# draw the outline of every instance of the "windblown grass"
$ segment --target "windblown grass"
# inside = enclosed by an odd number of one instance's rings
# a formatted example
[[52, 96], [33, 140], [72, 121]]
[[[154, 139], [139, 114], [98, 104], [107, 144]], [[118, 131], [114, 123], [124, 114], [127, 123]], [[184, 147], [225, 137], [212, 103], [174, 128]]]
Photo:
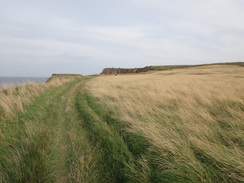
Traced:
[[92, 94], [100, 99], [100, 103], [129, 125], [128, 132], [138, 134], [146, 138], [150, 144], [149, 150], [152, 154], [146, 157], [147, 160], [152, 161], [157, 170], [157, 174], [158, 180], [168, 182], [243, 182], [244, 180], [244, 137], [243, 133], [244, 127], [244, 68], [237, 66], [226, 66], [208, 66], [168, 71], [161, 71], [150, 74], [106, 76], [98, 77], [92, 80], [88, 83], [87, 88]]
[[[38, 182], [42, 183], [47, 182], [58, 182], [65, 179], [66, 163], [66, 141], [65, 124], [68, 120], [68, 116], [65, 112], [66, 105], [69, 95], [70, 88], [74, 88], [80, 81], [79, 79], [61, 84], [65, 81], [57, 81], [57, 83], [48, 84], [43, 90], [47, 90], [40, 95], [37, 97], [26, 107], [26, 111], [17, 115], [13, 118], [0, 120], [1, 124], [6, 124], [6, 127], [0, 126], [1, 133], [0, 138], [0, 182], [7, 183], [12, 182], [29, 183]], [[36, 87], [31, 91], [35, 91]]]
[[11, 87], [11, 85], [5, 85], [3, 89], [0, 89], [0, 120], [5, 118], [9, 118], [15, 116], [19, 111], [24, 112], [25, 109], [28, 104], [36, 97], [48, 89], [52, 87], [56, 87], [60, 86], [66, 82], [67, 82], [73, 79], [71, 78], [66, 78], [62, 79], [56, 78], [50, 82], [46, 83], [30, 82], [26, 84], [18, 85], [20, 86]]

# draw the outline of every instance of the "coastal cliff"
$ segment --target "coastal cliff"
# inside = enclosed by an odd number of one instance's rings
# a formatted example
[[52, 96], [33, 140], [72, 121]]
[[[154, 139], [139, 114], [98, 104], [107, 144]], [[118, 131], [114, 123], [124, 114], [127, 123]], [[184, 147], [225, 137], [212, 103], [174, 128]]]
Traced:
[[48, 78], [49, 79], [45, 82], [49, 82], [53, 79], [58, 78], [63, 78], [78, 77], [82, 77], [82, 75], [80, 74], [52, 74], [52, 76]]
[[138, 73], [153, 71], [160, 71], [165, 70], [178, 69], [194, 67], [197, 67], [211, 65], [231, 65], [244, 66], [243, 62], [229, 62], [224, 63], [217, 63], [209, 64], [191, 65], [176, 65], [158, 66], [148, 66], [141, 68], [105, 68], [101, 73], [101, 74], [108, 75], [127, 74]]
[[107, 68], [103, 69], [102, 73], [100, 74], [111, 75], [122, 74], [135, 73], [148, 72], [148, 67], [143, 67], [145, 68], [135, 68], [131, 69], [125, 68]]

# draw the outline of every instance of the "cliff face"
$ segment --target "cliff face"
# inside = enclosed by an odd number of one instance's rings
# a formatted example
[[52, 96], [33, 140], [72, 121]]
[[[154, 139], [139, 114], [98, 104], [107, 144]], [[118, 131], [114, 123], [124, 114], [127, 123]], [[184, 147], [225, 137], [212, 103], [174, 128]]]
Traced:
[[147, 72], [149, 71], [149, 67], [146, 67], [142, 68], [135, 68], [131, 69], [121, 68], [107, 68], [103, 69], [102, 73], [101, 74], [109, 75], [124, 74], [134, 73]]
[[49, 79], [45, 82], [49, 82], [53, 79], [58, 78], [63, 78], [78, 77], [82, 77], [82, 75], [80, 74], [52, 74], [52, 76], [48, 78]]
[[192, 65], [176, 65], [158, 66], [147, 66], [143, 68], [135, 68], [131, 69], [123, 68], [107, 68], [103, 69], [102, 73], [100, 74], [111, 75], [121, 74], [138, 73], [152, 71], [160, 71], [165, 70], [178, 69], [182, 68], [197, 67], [211, 65], [231, 65], [244, 66], [244, 62], [229, 62], [225, 63], [216, 63], [210, 64]]
[[190, 67], [203, 66], [201, 65], [170, 65], [168, 66], [148, 66], [141, 68], [135, 68], [131, 69], [123, 68], [107, 68], [103, 69], [102, 73], [100, 74], [111, 75], [121, 74], [138, 73], [152, 71], [168, 70], [182, 68]]
[[187, 66], [145, 66], [147, 67], [139, 68], [128, 69], [126, 68], [107, 68], [103, 69], [102, 73], [100, 74], [111, 75], [121, 74], [138, 73], [151, 71], [160, 70], [170, 70], [170, 69], [186, 67]]

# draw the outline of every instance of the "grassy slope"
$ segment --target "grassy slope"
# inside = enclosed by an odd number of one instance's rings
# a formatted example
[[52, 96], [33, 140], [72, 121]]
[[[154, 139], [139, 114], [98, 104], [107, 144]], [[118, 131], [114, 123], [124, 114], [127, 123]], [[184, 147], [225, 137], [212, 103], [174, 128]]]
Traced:
[[213, 66], [229, 65], [243, 66], [242, 67], [244, 66], [244, 62], [228, 62], [230, 63], [226, 62], [228, 63], [218, 63], [208, 64], [192, 65], [177, 65], [161, 66], [148, 66], [149, 70], [153, 70], [157, 71], [166, 70], [179, 69], [188, 68], [201, 67], [208, 66], [212, 66], [215, 65]]
[[[101, 164], [99, 167], [100, 175], [104, 175], [99, 180], [99, 182], [149, 182], [148, 174], [150, 170], [147, 164], [141, 156], [140, 157], [133, 151], [137, 148], [132, 146], [130, 148], [127, 143], [130, 137], [132, 138], [129, 133], [125, 132], [125, 124], [118, 120], [115, 121], [112, 117], [110, 113], [99, 106], [95, 100], [91, 95], [82, 93], [80, 94], [76, 103], [81, 119], [83, 119], [83, 123], [81, 123], [83, 129], [87, 131], [87, 137], [90, 143], [94, 145], [94, 148], [97, 147], [101, 156], [100, 158]], [[140, 144], [134, 144], [135, 146]]]
[[142, 157], [137, 157], [124, 141], [124, 139], [129, 139], [129, 135], [122, 137], [123, 123], [119, 123], [115, 124], [109, 112], [97, 105], [93, 97], [83, 90], [85, 81], [90, 78], [82, 78], [66, 83], [61, 86], [47, 91], [35, 99], [27, 108], [25, 113], [20, 113], [14, 118], [2, 121], [8, 125], [2, 130], [4, 134], [0, 139], [2, 143], [0, 147], [0, 182], [7, 182], [87, 182], [144, 182], [148, 179], [146, 174], [149, 170], [146, 165]]
[[47, 91], [36, 99], [27, 109], [26, 113], [21, 113], [14, 119], [7, 120], [7, 127], [5, 130], [5, 138], [1, 139], [4, 142], [0, 149], [1, 153], [1, 164], [2, 182], [52, 182], [56, 177], [52, 175], [55, 171], [55, 166], [52, 165], [55, 158], [54, 153], [57, 149], [58, 144], [57, 141], [57, 131], [59, 131], [60, 126], [59, 122], [60, 118], [58, 114], [62, 114], [65, 103], [65, 96], [70, 87], [74, 86], [78, 81], [72, 81], [74, 82], [67, 83], [60, 87]]
[[[1, 127], [0, 150], [0, 182], [122, 182], [236, 182], [241, 182], [243, 178], [243, 113], [244, 109], [242, 92], [243, 90], [241, 69], [234, 67], [221, 67], [168, 71], [142, 75], [98, 77], [91, 80], [87, 77], [66, 83], [61, 86], [47, 90], [34, 100], [27, 108], [26, 112], [20, 113], [15, 117], [0, 121], [5, 127]], [[93, 95], [89, 93], [87, 89], [91, 91]]]
[[[125, 130], [145, 138], [151, 144], [142, 154], [150, 169], [149, 177], [151, 182], [242, 182], [244, 178], [243, 172], [244, 166], [243, 162], [244, 158], [243, 147], [244, 114], [243, 93], [244, 89], [243, 80], [244, 76], [243, 67], [233, 66], [219, 66], [212, 66], [156, 72], [152, 74], [117, 76], [106, 76], [97, 78], [91, 81], [88, 86], [93, 95], [97, 96], [103, 106], [113, 112], [117, 118], [124, 121], [129, 127]], [[137, 140], [132, 144], [138, 144]]]
[[143, 68], [133, 68], [135, 69], [129, 68], [105, 68], [102, 73], [103, 74], [112, 74], [114, 75], [116, 73], [121, 74], [136, 73], [154, 71], [160, 71], [164, 70], [164, 71], [168, 70], [177, 69], [192, 68], [196, 67], [213, 66], [219, 66], [228, 65], [233, 66], [231, 65], [239, 66], [243, 67], [244, 66], [244, 62], [229, 62], [225, 63], [217, 63], [209, 64], [191, 65], [176, 65], [158, 66], [147, 66]]
[[75, 94], [83, 83], [85, 79], [79, 79], [65, 84], [60, 87], [49, 90], [41, 95], [30, 105], [28, 107], [25, 113], [20, 113], [16, 118], [5, 121], [7, 125], [4, 132], [5, 136], [1, 138], [2, 144], [0, 148], [1, 154], [0, 156], [1, 182], [54, 182], [55, 180], [58, 182], [63, 182], [67, 177], [68, 172], [66, 162], [68, 151], [67, 142], [71, 133], [72, 132], [66, 130], [66, 124], [73, 120], [73, 116], [69, 113], [72, 108], [72, 106]]

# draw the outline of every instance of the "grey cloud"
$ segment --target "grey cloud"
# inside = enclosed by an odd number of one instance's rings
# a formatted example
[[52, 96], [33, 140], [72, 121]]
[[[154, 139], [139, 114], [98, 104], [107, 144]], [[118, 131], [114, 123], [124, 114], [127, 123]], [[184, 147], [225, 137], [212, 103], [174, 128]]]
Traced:
[[[38, 72], [38, 76], [50, 74], [54, 72], [77, 72], [85, 74], [94, 73], [99, 73], [103, 67], [139, 67], [147, 65], [180, 64], [187, 64], [229, 61], [239, 61], [243, 59], [244, 55], [242, 50], [244, 46], [244, 3], [240, 0], [208, 0], [204, 1], [186, 0], [168, 0], [164, 1], [158, 0], [134, 0], [116, 1], [110, 0], [100, 1], [96, 0], [86, 1], [73, 0], [69, 1], [61, 0], [45, 1], [10, 0], [2, 2], [0, 9], [0, 75], [22, 75], [26, 73], [33, 75]], [[11, 69], [11, 65], [15, 67], [24, 65], [26, 69], [17, 70]], [[26, 72], [35, 69], [36, 72]]]

